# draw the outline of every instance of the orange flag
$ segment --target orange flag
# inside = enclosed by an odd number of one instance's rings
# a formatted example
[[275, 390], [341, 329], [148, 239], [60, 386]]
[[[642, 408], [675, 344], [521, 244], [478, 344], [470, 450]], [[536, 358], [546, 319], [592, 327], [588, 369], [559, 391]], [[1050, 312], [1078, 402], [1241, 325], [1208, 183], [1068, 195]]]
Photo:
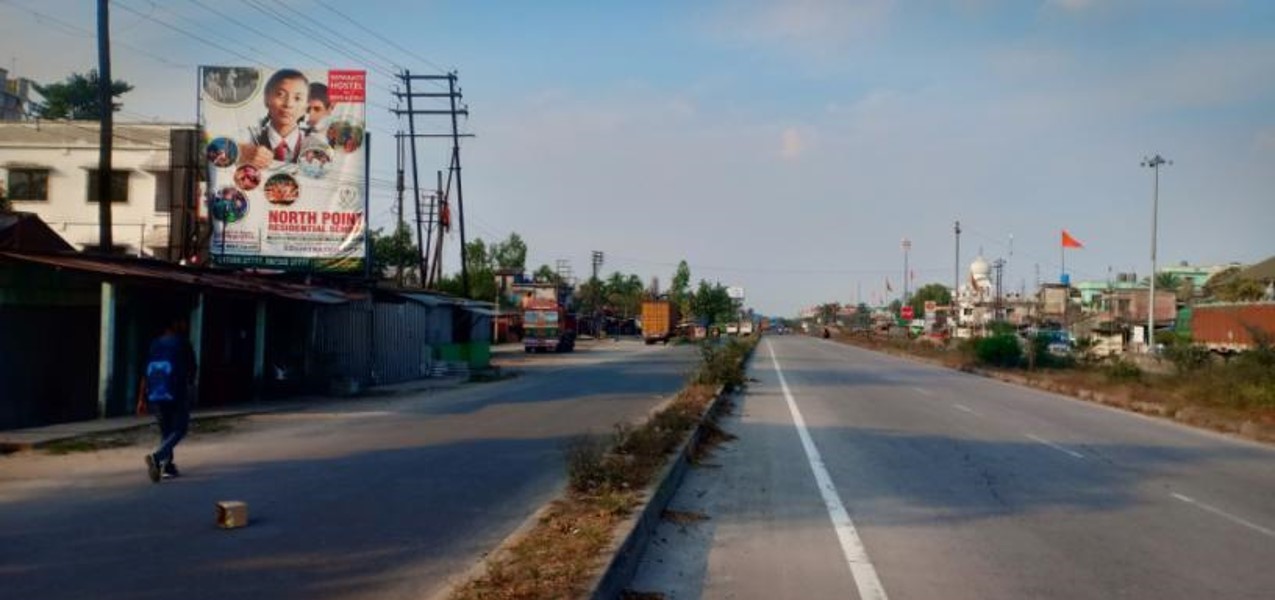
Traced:
[[1063, 248], [1083, 248], [1083, 245], [1078, 240], [1073, 237], [1064, 229], [1061, 233], [1061, 243]]

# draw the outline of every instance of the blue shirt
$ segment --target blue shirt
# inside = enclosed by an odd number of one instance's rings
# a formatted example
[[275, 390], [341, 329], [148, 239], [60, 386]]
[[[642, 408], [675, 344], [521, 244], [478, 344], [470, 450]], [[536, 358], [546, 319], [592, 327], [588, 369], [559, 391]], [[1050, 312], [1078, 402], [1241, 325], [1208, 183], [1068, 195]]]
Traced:
[[154, 402], [181, 401], [185, 400], [187, 383], [194, 379], [195, 365], [193, 349], [186, 339], [174, 333], [167, 333], [152, 342], [149, 349], [146, 369], [147, 401]]

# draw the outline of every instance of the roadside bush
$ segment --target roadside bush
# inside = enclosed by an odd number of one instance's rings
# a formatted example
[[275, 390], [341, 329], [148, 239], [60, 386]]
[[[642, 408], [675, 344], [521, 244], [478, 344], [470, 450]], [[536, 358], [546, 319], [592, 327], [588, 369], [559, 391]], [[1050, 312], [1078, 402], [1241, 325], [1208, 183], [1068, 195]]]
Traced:
[[1122, 359], [1118, 359], [1113, 362], [1103, 367], [1103, 373], [1109, 380], [1117, 382], [1136, 382], [1143, 380], [1143, 373], [1142, 369], [1132, 362]]
[[703, 363], [693, 379], [694, 383], [706, 385], [724, 385], [727, 392], [742, 388], [746, 380], [745, 360], [758, 341], [756, 335], [745, 339], [729, 338], [723, 343], [706, 342], [701, 347]]
[[1022, 350], [1019, 344], [1017, 337], [1012, 334], [1001, 333], [978, 340], [975, 344], [975, 354], [980, 364], [1002, 367], [1015, 367], [1019, 365], [1022, 359]]
[[570, 440], [565, 450], [566, 465], [569, 484], [573, 490], [585, 492], [606, 487], [614, 487], [621, 482], [616, 480], [621, 470], [614, 468], [612, 456], [608, 455], [609, 445], [607, 441], [587, 436], [580, 436]]
[[1205, 347], [1193, 344], [1188, 341], [1187, 343], [1178, 342], [1166, 346], [1163, 354], [1173, 365], [1178, 374], [1188, 374], [1199, 370], [1209, 365], [1212, 356], [1209, 350]]

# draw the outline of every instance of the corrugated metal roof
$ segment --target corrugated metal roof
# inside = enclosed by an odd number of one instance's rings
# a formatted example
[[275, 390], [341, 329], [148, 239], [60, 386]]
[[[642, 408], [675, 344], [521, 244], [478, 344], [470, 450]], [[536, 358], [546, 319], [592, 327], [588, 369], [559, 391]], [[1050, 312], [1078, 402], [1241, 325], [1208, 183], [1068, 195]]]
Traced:
[[427, 306], [455, 305], [457, 299], [436, 294], [417, 292], [410, 293], [406, 292], [396, 292], [395, 294], [411, 301]]
[[241, 273], [231, 273], [189, 268], [156, 261], [100, 257], [84, 255], [39, 255], [9, 252], [0, 252], [0, 258], [57, 268], [129, 280], [173, 284], [195, 288], [212, 289], [249, 295], [269, 295], [282, 298], [326, 304], [340, 304], [367, 297], [364, 293], [343, 291], [339, 289], [266, 279]]
[[[97, 121], [23, 121], [0, 123], [0, 147], [75, 147], [96, 148], [99, 144], [99, 125]], [[194, 129], [194, 124], [166, 123], [115, 123], [113, 127], [114, 143], [120, 147], [169, 148], [169, 132], [174, 129]]]

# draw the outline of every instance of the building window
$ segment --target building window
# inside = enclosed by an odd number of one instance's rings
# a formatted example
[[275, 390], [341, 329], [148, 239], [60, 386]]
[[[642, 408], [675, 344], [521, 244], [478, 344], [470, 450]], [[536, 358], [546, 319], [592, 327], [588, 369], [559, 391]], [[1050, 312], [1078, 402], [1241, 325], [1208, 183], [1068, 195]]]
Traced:
[[[129, 187], [129, 179], [130, 171], [122, 170], [112, 170], [111, 175], [111, 203], [127, 203], [129, 199], [128, 195]], [[98, 169], [91, 169], [87, 171], [88, 175], [88, 202], [92, 203], [96, 203], [98, 198]]]
[[154, 173], [155, 181], [155, 203], [154, 208], [155, 212], [169, 212], [171, 209], [171, 191], [172, 183], [169, 171], [160, 171]]
[[45, 169], [23, 169], [13, 168], [8, 170], [8, 180], [7, 187], [8, 199], [16, 201], [48, 201], [48, 179], [49, 171]]

